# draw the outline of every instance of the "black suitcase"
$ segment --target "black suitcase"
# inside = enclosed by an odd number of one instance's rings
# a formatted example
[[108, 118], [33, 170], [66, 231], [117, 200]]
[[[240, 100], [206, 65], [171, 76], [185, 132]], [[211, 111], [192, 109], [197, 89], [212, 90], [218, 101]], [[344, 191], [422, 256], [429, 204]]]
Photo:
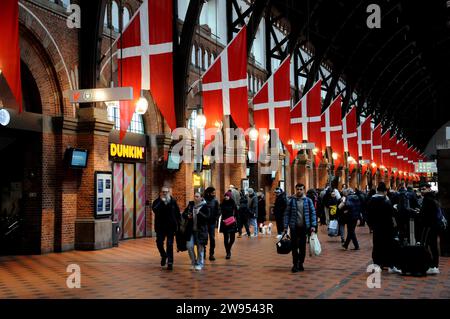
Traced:
[[409, 230], [410, 234], [409, 243], [401, 245], [399, 248], [397, 257], [398, 257], [398, 267], [402, 272], [403, 275], [425, 276], [431, 264], [431, 255], [426, 244], [427, 239], [429, 230], [425, 229], [422, 233], [421, 240], [420, 242], [416, 243], [415, 236], [415, 226], [414, 219], [410, 219], [409, 226]]

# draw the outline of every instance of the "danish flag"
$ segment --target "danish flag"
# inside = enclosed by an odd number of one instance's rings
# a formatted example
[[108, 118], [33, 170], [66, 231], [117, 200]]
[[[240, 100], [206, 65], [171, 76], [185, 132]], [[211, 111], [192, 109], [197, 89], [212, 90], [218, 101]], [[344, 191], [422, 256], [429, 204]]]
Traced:
[[290, 117], [290, 56], [288, 56], [281, 64], [279, 68], [273, 73], [262, 87], [256, 94], [253, 99], [253, 115], [255, 127], [261, 129], [277, 129], [280, 139], [289, 150], [291, 154], [293, 153], [291, 147], [288, 143], [290, 136], [290, 127], [285, 123], [289, 123]]
[[18, 0], [5, 0], [1, 2], [0, 17], [0, 29], [2, 33], [2, 41], [0, 41], [0, 69], [9, 87], [18, 107], [19, 113], [22, 112], [22, 96], [20, 70], [20, 58], [19, 35], [19, 15]]
[[[397, 149], [397, 138], [394, 136], [392, 136], [390, 140], [390, 149], [391, 165], [391, 169], [395, 169], [394, 168], [398, 169]], [[395, 176], [397, 175], [396, 173]]]
[[169, 126], [172, 130], [176, 128], [176, 121], [174, 105], [173, 78], [173, 14], [172, 1], [158, 0], [144, 0], [138, 11], [125, 29], [118, 44], [119, 54], [118, 53], [119, 64], [118, 73], [120, 86], [133, 86], [134, 101], [120, 102], [120, 139], [124, 137], [130, 123], [135, 110], [135, 104], [141, 94], [141, 90], [150, 90], [155, 102]]
[[326, 110], [322, 113], [321, 118], [321, 127], [322, 145], [325, 147], [331, 147], [333, 152], [338, 154], [338, 158], [334, 160], [334, 164], [336, 168], [338, 167], [341, 162], [343, 151], [342, 128], [342, 121], [341, 117], [342, 111], [342, 98], [340, 94], [337, 97]]
[[365, 120], [358, 128], [358, 153], [362, 160], [368, 160], [368, 161], [372, 160], [372, 133], [371, 124], [372, 116], [368, 116]]
[[321, 80], [318, 80], [313, 86], [294, 107], [291, 111], [291, 136], [295, 142], [307, 141], [313, 143], [317, 143], [316, 146], [321, 145], [320, 130], [321, 132]]
[[382, 143], [382, 129], [381, 124], [379, 124], [374, 128], [373, 132], [372, 141], [372, 148], [373, 160], [377, 165], [381, 165], [382, 159], [381, 161]]
[[344, 151], [349, 153], [353, 157], [357, 159], [358, 153], [358, 140], [357, 127], [357, 123], [356, 119], [357, 119], [356, 107], [352, 107], [352, 108], [344, 117], [342, 121], [342, 135]]
[[390, 146], [390, 138], [391, 138], [389, 129], [382, 135], [382, 162], [381, 160], [382, 165], [386, 167], [388, 169], [388, 173], [390, 171], [391, 167]]
[[231, 115], [238, 128], [242, 128], [245, 131], [248, 127], [248, 99], [247, 76], [247, 44], [246, 27], [245, 25], [205, 72], [202, 77], [202, 90], [204, 115], [206, 116], [206, 128], [217, 127], [222, 121], [224, 115]]

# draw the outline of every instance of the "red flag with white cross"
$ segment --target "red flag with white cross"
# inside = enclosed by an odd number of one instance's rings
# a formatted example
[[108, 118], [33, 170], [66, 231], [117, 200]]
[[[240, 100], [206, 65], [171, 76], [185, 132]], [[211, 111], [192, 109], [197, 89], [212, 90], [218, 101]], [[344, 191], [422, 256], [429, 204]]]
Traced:
[[144, 0], [138, 11], [123, 32], [122, 36], [118, 43], [118, 72], [120, 86], [133, 86], [133, 101], [120, 101], [120, 140], [124, 137], [134, 114], [137, 100], [141, 97], [141, 90], [150, 90], [155, 103], [172, 131], [176, 128], [176, 120], [174, 104], [173, 79], [173, 9], [172, 1], [158, 0]]
[[372, 146], [373, 162], [378, 166], [380, 166], [382, 161], [382, 129], [381, 124], [379, 124], [374, 128], [373, 132], [372, 141]]
[[290, 117], [290, 56], [288, 56], [281, 64], [279, 68], [271, 75], [267, 81], [255, 95], [253, 99], [253, 115], [255, 127], [258, 129], [267, 129], [267, 132], [274, 129], [278, 130], [278, 134], [280, 139], [291, 154], [291, 160], [294, 158], [292, 148], [288, 142], [290, 138], [290, 127], [285, 123], [289, 123]]
[[334, 164], [336, 168], [342, 163], [343, 153], [342, 126], [342, 98], [340, 94], [330, 105], [321, 115], [321, 131], [322, 143], [323, 147], [331, 147], [333, 153], [336, 153], [336, 158], [334, 158]]
[[19, 30], [19, 19], [18, 0], [4, 0], [1, 2], [0, 17], [0, 29], [2, 33], [2, 39], [0, 42], [0, 68], [1, 72], [0, 76], [4, 77], [15, 100], [19, 112], [22, 112], [22, 92], [21, 87], [20, 64]]
[[358, 128], [358, 153], [362, 160], [369, 161], [373, 160], [372, 159], [372, 131], [371, 124], [372, 116], [368, 116], [365, 120]]
[[358, 146], [357, 123], [357, 117], [356, 108], [354, 105], [351, 110], [345, 115], [342, 121], [343, 130], [342, 133], [342, 137], [343, 141], [344, 151], [349, 153], [353, 158], [357, 160], [358, 156]]
[[203, 111], [206, 118], [206, 128], [219, 127], [222, 122], [225, 115], [230, 115], [237, 126], [245, 131], [249, 127], [248, 104], [247, 71], [247, 37], [246, 26], [244, 26], [205, 72], [202, 76], [202, 85]]
[[291, 126], [291, 137], [295, 143], [301, 143], [304, 141], [314, 143], [318, 151], [315, 159], [316, 165], [320, 161], [322, 153], [321, 136], [321, 100], [321, 80], [318, 80], [313, 86], [292, 109], [290, 114], [291, 118], [290, 122]]

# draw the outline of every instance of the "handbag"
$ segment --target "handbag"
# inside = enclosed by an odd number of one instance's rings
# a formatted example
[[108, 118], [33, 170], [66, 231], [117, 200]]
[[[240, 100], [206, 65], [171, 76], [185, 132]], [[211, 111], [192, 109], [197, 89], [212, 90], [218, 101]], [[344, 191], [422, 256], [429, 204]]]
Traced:
[[236, 218], [233, 216], [232, 216], [228, 218], [223, 220], [223, 222], [225, 226], [229, 226], [235, 223], [236, 223]]
[[276, 244], [277, 253], [280, 254], [289, 254], [292, 250], [292, 246], [290, 237], [285, 233], [282, 237]]
[[321, 245], [319, 241], [318, 237], [316, 233], [312, 233], [309, 239], [310, 255], [311, 256], [319, 256], [321, 253]]

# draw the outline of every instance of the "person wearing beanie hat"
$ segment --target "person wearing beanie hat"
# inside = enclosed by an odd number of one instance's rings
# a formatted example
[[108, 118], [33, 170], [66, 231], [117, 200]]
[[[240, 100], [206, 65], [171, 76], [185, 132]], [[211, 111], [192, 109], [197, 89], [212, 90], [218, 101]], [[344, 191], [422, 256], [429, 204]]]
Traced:
[[394, 244], [394, 210], [392, 205], [387, 196], [387, 188], [385, 182], [380, 182], [377, 187], [377, 193], [371, 197], [368, 203], [368, 224], [373, 230], [373, 246], [372, 255], [373, 263], [377, 265], [382, 269], [387, 266], [389, 273], [401, 273], [401, 271], [395, 267], [395, 257], [394, 252], [395, 248]]
[[[226, 259], [231, 259], [231, 249], [234, 243], [235, 239], [235, 234], [237, 231], [237, 221], [236, 223], [237, 215], [237, 207], [232, 197], [232, 191], [227, 191], [224, 196], [224, 200], [220, 205], [220, 213], [221, 217], [220, 228], [220, 232], [223, 233], [224, 239], [224, 244], [226, 252]], [[224, 220], [234, 217], [234, 222], [230, 224], [226, 225]]]

